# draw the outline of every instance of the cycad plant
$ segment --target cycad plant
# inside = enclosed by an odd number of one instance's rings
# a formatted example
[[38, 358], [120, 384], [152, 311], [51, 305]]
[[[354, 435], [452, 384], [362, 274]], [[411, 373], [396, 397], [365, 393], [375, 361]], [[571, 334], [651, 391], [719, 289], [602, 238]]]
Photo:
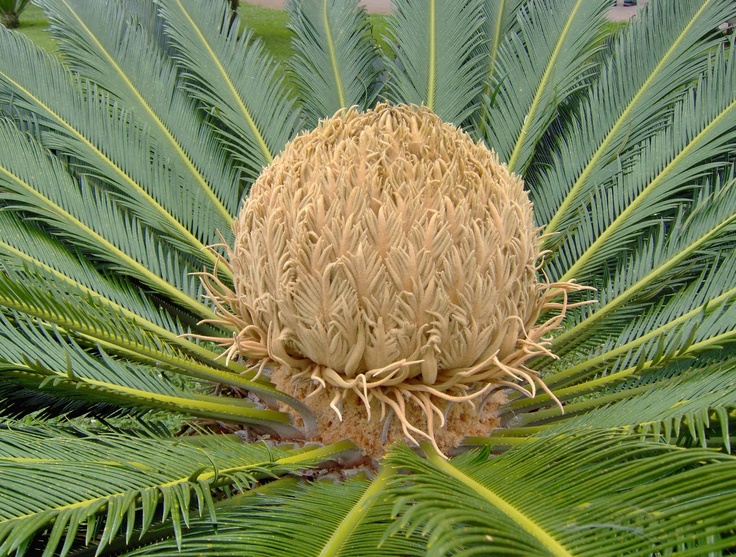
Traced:
[[289, 3], [294, 52], [286, 75], [223, 0], [43, 0], [61, 56], [51, 57], [17, 34], [0, 29], [0, 413], [0, 555], [727, 555], [736, 544], [736, 461], [730, 454], [736, 395], [736, 179], [736, 56], [718, 25], [736, 14], [731, 0], [653, 0], [620, 32], [606, 23], [610, 0], [397, 0], [381, 48], [356, 0], [302, 0]]

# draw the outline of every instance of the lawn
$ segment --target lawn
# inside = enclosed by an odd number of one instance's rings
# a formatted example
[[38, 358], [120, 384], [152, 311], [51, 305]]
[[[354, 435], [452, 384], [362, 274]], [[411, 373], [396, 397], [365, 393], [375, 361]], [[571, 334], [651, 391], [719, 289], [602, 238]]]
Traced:
[[[284, 63], [292, 54], [291, 41], [291, 31], [287, 28], [288, 16], [287, 11], [270, 9], [241, 3], [239, 11], [244, 27], [251, 29], [256, 36], [262, 39], [266, 47], [278, 62]], [[52, 53], [56, 53], [56, 48], [49, 32], [48, 23], [44, 17], [42, 9], [36, 6], [30, 5], [20, 14], [20, 26], [18, 30], [24, 34], [38, 45]], [[372, 13], [369, 17], [376, 39], [380, 45], [385, 46], [382, 36], [386, 33], [386, 16]]]

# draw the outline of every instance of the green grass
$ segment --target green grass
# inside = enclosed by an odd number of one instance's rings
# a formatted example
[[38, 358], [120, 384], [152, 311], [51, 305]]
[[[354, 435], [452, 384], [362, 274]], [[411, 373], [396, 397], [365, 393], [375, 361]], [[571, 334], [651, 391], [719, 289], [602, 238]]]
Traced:
[[55, 44], [49, 33], [48, 23], [44, 16], [42, 9], [33, 5], [28, 5], [26, 9], [20, 14], [20, 25], [17, 30], [25, 35], [36, 44], [53, 54], [57, 54], [57, 49]]
[[[244, 26], [253, 31], [254, 35], [260, 38], [275, 60], [284, 66], [286, 62], [293, 53], [291, 45], [292, 33], [287, 27], [288, 15], [285, 10], [277, 10], [255, 6], [241, 2], [239, 13]], [[49, 33], [48, 24], [41, 9], [37, 6], [29, 5], [20, 16], [20, 26], [18, 30], [39, 46], [54, 54], [58, 54], [56, 46]], [[386, 32], [386, 15], [371, 14], [368, 19], [373, 27], [373, 33], [378, 43], [383, 48], [387, 47], [382, 37]]]
[[284, 62], [292, 55], [291, 41], [292, 35], [291, 31], [287, 29], [288, 16], [285, 10], [277, 10], [259, 7], [247, 4], [241, 3], [238, 12], [245, 27], [253, 31], [254, 35], [260, 38], [277, 61]]
[[[286, 27], [289, 20], [287, 11], [265, 8], [241, 3], [239, 13], [244, 26], [253, 31], [255, 36], [259, 37], [276, 60], [282, 63], [287, 61], [293, 53], [291, 45], [292, 32]], [[387, 24], [387, 19], [385, 15], [375, 14], [370, 14], [368, 18], [373, 28], [373, 34], [381, 48], [387, 48], [382, 36], [386, 34]]]

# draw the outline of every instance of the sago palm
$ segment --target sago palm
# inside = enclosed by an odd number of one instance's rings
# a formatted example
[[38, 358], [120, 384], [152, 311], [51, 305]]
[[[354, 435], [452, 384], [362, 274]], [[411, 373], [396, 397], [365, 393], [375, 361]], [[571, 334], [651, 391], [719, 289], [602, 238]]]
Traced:
[[397, 0], [380, 47], [357, 0], [304, 0], [289, 3], [294, 51], [285, 73], [222, 0], [43, 0], [61, 55], [52, 58], [19, 35], [0, 29], [0, 397], [0, 555], [726, 555], [736, 544], [736, 459], [730, 455], [736, 395], [736, 180], [736, 56], [719, 25], [736, 14], [732, 0], [652, 0], [631, 23], [618, 30], [606, 22], [610, 0]]

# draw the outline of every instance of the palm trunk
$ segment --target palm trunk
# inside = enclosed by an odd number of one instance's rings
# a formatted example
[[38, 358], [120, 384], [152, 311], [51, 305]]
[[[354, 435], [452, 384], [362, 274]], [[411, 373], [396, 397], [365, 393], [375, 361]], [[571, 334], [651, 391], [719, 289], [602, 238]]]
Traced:
[[7, 28], [12, 29], [19, 27], [19, 18], [17, 13], [13, 11], [8, 12], [3, 12], [1, 16], [1, 21], [3, 25]]

